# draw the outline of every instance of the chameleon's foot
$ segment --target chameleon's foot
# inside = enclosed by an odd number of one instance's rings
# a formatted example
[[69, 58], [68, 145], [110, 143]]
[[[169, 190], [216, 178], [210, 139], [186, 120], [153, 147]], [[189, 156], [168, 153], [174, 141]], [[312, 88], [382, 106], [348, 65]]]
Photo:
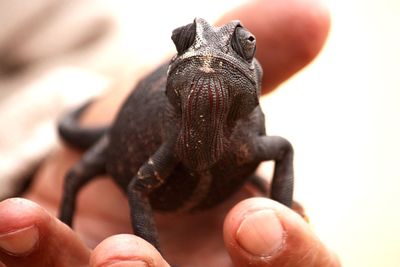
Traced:
[[292, 206], [291, 208], [297, 213], [308, 223], [309, 223], [309, 218], [306, 213], [304, 208], [299, 202], [295, 201], [293, 201]]
[[[265, 179], [255, 174], [250, 177], [249, 178], [249, 182], [254, 189], [256, 190], [255, 194], [261, 196], [265, 197], [269, 197], [270, 186], [269, 182]], [[291, 208], [297, 213], [307, 222], [309, 222], [309, 219], [305, 212], [305, 210], [303, 206], [298, 202], [297, 201], [293, 201], [292, 206]]]

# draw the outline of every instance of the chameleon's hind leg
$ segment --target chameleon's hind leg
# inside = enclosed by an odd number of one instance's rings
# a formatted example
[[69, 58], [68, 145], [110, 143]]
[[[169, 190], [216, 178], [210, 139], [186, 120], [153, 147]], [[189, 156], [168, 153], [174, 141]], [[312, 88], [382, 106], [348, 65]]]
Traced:
[[292, 207], [294, 177], [293, 168], [293, 148], [289, 141], [279, 136], [261, 136], [254, 140], [255, 158], [259, 161], [274, 160], [275, 162], [274, 172], [271, 185], [270, 194], [271, 198], [289, 207]]
[[59, 217], [59, 219], [71, 227], [76, 204], [77, 195], [80, 189], [88, 182], [97, 176], [105, 173], [105, 154], [108, 144], [108, 137], [105, 136], [83, 155], [82, 159], [78, 162], [70, 169], [65, 178]]

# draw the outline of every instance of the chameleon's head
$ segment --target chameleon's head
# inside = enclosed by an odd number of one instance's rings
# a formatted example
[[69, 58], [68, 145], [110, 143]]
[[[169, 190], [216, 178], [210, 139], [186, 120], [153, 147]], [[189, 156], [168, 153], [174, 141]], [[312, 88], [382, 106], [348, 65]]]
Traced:
[[187, 167], [197, 170], [207, 169], [221, 158], [228, 145], [229, 138], [239, 120], [248, 116], [258, 105], [262, 72], [260, 65], [254, 57], [256, 46], [256, 38], [237, 21], [233, 21], [221, 27], [213, 27], [204, 20], [197, 18], [192, 23], [174, 30], [171, 36], [177, 50], [177, 54], [171, 61], [168, 72], [167, 87], [167, 97], [181, 118], [177, 146], [178, 155]]

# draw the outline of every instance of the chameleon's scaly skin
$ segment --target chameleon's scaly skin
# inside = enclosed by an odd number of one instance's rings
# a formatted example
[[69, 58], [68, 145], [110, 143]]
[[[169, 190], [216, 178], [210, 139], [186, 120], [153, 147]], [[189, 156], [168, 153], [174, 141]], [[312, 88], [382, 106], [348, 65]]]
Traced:
[[[157, 231], [152, 218], [152, 210], [173, 211], [188, 211], [206, 209], [218, 204], [238, 190], [249, 177], [254, 177], [254, 172], [261, 161], [272, 160], [276, 162], [270, 197], [288, 206], [292, 204], [293, 182], [293, 151], [289, 142], [280, 137], [266, 136], [263, 114], [259, 106], [258, 100], [260, 96], [262, 71], [258, 61], [253, 58], [255, 47], [255, 37], [236, 20], [219, 28], [210, 25], [202, 19], [196, 19], [193, 23], [177, 29], [173, 33], [172, 38], [177, 48], [178, 54], [167, 64], [161, 66], [139, 83], [125, 102], [112, 126], [98, 139], [99, 133], [86, 135], [85, 144], [95, 143], [67, 175], [65, 184], [60, 216], [63, 221], [71, 225], [74, 211], [76, 194], [85, 183], [100, 174], [109, 173], [128, 197], [131, 211], [132, 225], [135, 233], [159, 248]], [[72, 132], [69, 141], [74, 143], [85, 130], [78, 129], [74, 138], [73, 131], [74, 126], [70, 127]], [[70, 117], [64, 124], [72, 123]], [[75, 112], [75, 119], [80, 113]]]

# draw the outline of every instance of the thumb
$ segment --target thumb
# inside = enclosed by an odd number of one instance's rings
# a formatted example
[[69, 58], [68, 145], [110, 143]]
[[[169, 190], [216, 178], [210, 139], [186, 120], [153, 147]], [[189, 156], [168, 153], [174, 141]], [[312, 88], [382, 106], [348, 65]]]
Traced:
[[89, 261], [90, 251], [80, 240], [76, 234], [67, 226], [51, 215], [38, 205], [28, 200], [20, 198], [12, 198], [0, 202], [0, 267], [3, 262], [7, 267], [38, 266], [42, 267], [53, 266], [87, 266]]
[[224, 238], [227, 249], [236, 267], [246, 267], [248, 266], [257, 267], [339, 267], [340, 263], [334, 254], [329, 251], [321, 242], [311, 230], [307, 223], [297, 214], [288, 208], [274, 201], [264, 198], [252, 198], [243, 201], [234, 207], [227, 216], [224, 223]]

